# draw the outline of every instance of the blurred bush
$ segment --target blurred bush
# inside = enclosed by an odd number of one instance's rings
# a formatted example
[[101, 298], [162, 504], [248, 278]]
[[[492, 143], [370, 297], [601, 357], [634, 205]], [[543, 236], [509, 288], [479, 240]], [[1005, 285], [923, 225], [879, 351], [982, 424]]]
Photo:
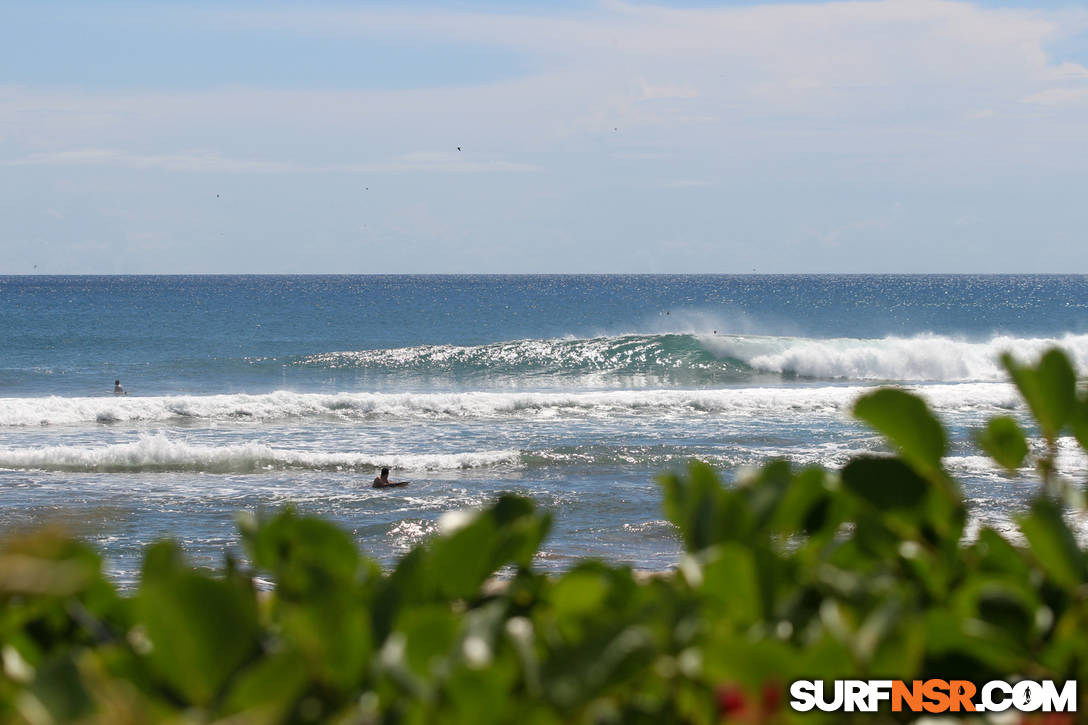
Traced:
[[[834, 472], [773, 461], [726, 487], [709, 467], [694, 462], [685, 474], [663, 476], [664, 507], [687, 551], [674, 572], [647, 577], [598, 561], [586, 561], [560, 576], [542, 575], [531, 566], [551, 520], [526, 499], [504, 495], [486, 510], [445, 519], [440, 534], [410, 552], [388, 573], [359, 553], [349, 535], [326, 522], [287, 511], [270, 518], [239, 520], [249, 565], [229, 560], [217, 576], [190, 568], [174, 543], [159, 543], [147, 549], [139, 588], [122, 596], [104, 575], [96, 552], [52, 529], [7, 540], [0, 551], [0, 721], [32, 724], [182, 722], [253, 723], [716, 723], [843, 722], [850, 715], [793, 714], [787, 706], [792, 679], [878, 678], [983, 680], [1016, 677], [1088, 681], [1088, 561], [1066, 518], [1083, 509], [1083, 489], [1062, 477], [1055, 463], [1060, 436], [1088, 445], [1088, 402], [1065, 355], [1051, 350], [1035, 366], [1004, 360], [1038, 430], [1033, 443], [1013, 417], [996, 418], [977, 434], [978, 445], [1010, 473], [1032, 466], [1040, 478], [1038, 496], [1018, 520], [1020, 537], [1013, 542], [988, 527], [965, 539], [965, 506], [957, 483], [943, 467], [946, 433], [921, 399], [897, 389], [881, 389], [859, 399], [853, 412], [887, 439], [896, 454], [859, 456]], [[889, 714], [853, 716], [869, 723], [910, 719]], [[259, 574], [275, 583], [271, 592], [256, 592], [252, 579]]]

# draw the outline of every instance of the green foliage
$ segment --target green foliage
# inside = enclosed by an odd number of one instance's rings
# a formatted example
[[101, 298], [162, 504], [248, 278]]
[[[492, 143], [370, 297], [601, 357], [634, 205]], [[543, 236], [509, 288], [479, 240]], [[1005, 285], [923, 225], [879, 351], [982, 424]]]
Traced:
[[[793, 714], [785, 705], [787, 683], [797, 678], [966, 678], [1088, 679], [1088, 560], [1067, 523], [1070, 482], [1062, 479], [1053, 462], [1059, 436], [1088, 437], [1088, 410], [1065, 356], [1052, 350], [1034, 367], [1005, 360], [1045, 443], [1033, 447], [1012, 417], [995, 418], [977, 437], [981, 448], [1011, 472], [1032, 461], [1045, 483], [1010, 540], [988, 527], [964, 539], [964, 503], [941, 462], [948, 445], [943, 428], [921, 400], [901, 390], [880, 390], [858, 400], [855, 414], [886, 437], [896, 454], [858, 456], [834, 472], [775, 460], [727, 485], [704, 463], [662, 477], [663, 505], [687, 551], [676, 570], [649, 576], [597, 561], [584, 561], [562, 575], [542, 575], [532, 560], [550, 526], [550, 517], [525, 499], [505, 495], [483, 510], [442, 520], [439, 534], [407, 554], [387, 573], [358, 551], [348, 534], [326, 522], [287, 510], [269, 518], [242, 517], [239, 523], [249, 565], [231, 561], [217, 574], [194, 570], [171, 542], [148, 547], [138, 589], [122, 597], [104, 576], [94, 551], [52, 530], [10, 539], [0, 549], [0, 722], [464, 723], [839, 722], [839, 715]], [[257, 576], [275, 585], [261, 593], [252, 584]]]
[[1014, 419], [1006, 416], [1000, 416], [990, 420], [985, 430], [977, 436], [977, 441], [982, 449], [1011, 473], [1015, 473], [1023, 464], [1029, 452], [1029, 448], [1026, 437], [1020, 427]]
[[1002, 358], [1002, 362], [1028, 405], [1044, 436], [1050, 441], [1055, 440], [1064, 427], [1070, 422], [1077, 405], [1075, 391], [1076, 375], [1067, 357], [1060, 350], [1054, 349], [1044, 354], [1038, 364], [1034, 367], [1017, 363], [1008, 352]]
[[1070, 590], [1077, 589], [1085, 580], [1085, 556], [1077, 544], [1073, 535], [1062, 516], [1062, 511], [1052, 499], [1040, 498], [1033, 503], [1030, 513], [1020, 518], [1020, 527], [1031, 546], [1031, 551], [1038, 563], [1055, 582]]
[[859, 398], [854, 407], [854, 414], [880, 432], [899, 449], [903, 458], [925, 475], [939, 474], [942, 469], [941, 461], [947, 446], [945, 431], [923, 400], [899, 389], [882, 389]]
[[140, 628], [150, 644], [146, 657], [147, 664], [173, 693], [187, 701], [200, 706], [208, 705], [230, 677], [256, 651], [258, 628], [255, 596], [250, 581], [235, 575], [217, 579], [192, 570], [186, 566], [174, 544], [165, 542], [152, 546], [147, 552], [139, 596], [135, 600], [134, 627]]

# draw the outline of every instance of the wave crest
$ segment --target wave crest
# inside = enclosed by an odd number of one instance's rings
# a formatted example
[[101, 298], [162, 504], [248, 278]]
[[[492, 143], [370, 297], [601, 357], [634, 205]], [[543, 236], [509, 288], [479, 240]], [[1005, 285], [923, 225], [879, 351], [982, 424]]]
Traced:
[[[322, 394], [281, 391], [260, 395], [234, 394], [229, 395], [104, 398], [0, 398], [0, 426], [150, 423], [253, 422], [317, 418], [332, 421], [476, 419], [531, 419], [565, 417], [600, 418], [630, 415], [650, 415], [658, 417], [725, 414], [770, 416], [806, 413], [833, 413], [848, 408], [869, 385], [833, 385], [829, 386], [789, 386], [680, 390], [639, 390], [567, 392], [357, 393]], [[938, 408], [1008, 408], [1016, 405], [1018, 398], [1010, 385], [992, 383], [924, 386], [918, 390]]]
[[1035, 356], [1053, 345], [1066, 349], [1081, 368], [1088, 367], [1088, 335], [1029, 338], [997, 336], [985, 341], [972, 342], [933, 334], [872, 339], [827, 339], [749, 335], [714, 334], [630, 335], [581, 339], [522, 340], [473, 346], [434, 345], [378, 350], [332, 352], [308, 356], [294, 361], [294, 365], [355, 369], [364, 371], [462, 377], [485, 375], [515, 376], [520, 379], [550, 376], [643, 376], [649, 380], [698, 384], [746, 382], [761, 374], [835, 380], [926, 382], [971, 382], [1004, 380], [998, 357], [1008, 350], [1021, 357]]
[[974, 382], [1007, 380], [1007, 376], [1000, 363], [1001, 353], [1010, 352], [1019, 358], [1035, 358], [1048, 348], [1061, 347], [1069, 353], [1075, 365], [1082, 370], [1088, 368], [1088, 335], [1069, 335], [1059, 338], [1021, 338], [998, 336], [982, 342], [970, 342], [937, 335], [923, 335], [912, 337], [891, 337], [879, 339], [820, 339], [753, 337], [721, 337], [709, 339], [709, 345], [723, 355], [735, 356], [756, 370], [812, 378], [869, 381], [936, 382]]
[[752, 372], [741, 362], [720, 357], [701, 343], [697, 336], [688, 334], [657, 334], [590, 338], [528, 339], [469, 346], [432, 345], [376, 350], [342, 351], [311, 355], [292, 361], [295, 366], [359, 370], [371, 372], [466, 378], [497, 376], [516, 377], [520, 379], [613, 375], [620, 376], [641, 376], [661, 380], [740, 381]]
[[0, 450], [0, 469], [84, 472], [150, 472], [191, 471], [213, 473], [245, 473], [261, 471], [294, 469], [335, 471], [344, 470], [371, 470], [385, 466], [405, 471], [428, 471], [453, 470], [500, 465], [518, 465], [521, 454], [516, 450], [495, 450], [439, 454], [395, 454], [336, 452], [331, 453], [274, 448], [262, 443], [215, 446], [198, 445], [171, 439], [162, 434], [140, 436], [136, 441], [98, 447], [52, 446]]

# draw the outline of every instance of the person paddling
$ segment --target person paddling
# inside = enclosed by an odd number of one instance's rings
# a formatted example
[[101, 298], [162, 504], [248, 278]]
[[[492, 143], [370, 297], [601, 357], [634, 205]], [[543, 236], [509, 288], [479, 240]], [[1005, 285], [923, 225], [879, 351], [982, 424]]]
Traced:
[[410, 482], [406, 481], [396, 482], [389, 480], [389, 468], [382, 468], [380, 476], [376, 477], [372, 483], [372, 487], [377, 488], [395, 487], [407, 485]]

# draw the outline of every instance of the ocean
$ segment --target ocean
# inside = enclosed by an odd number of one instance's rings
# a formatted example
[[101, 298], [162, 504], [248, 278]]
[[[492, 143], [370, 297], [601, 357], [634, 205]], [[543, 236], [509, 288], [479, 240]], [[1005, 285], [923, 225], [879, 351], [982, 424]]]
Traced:
[[[442, 512], [481, 505], [502, 491], [525, 494], [555, 514], [555, 526], [538, 559], [542, 569], [561, 570], [590, 555], [653, 571], [673, 565], [681, 549], [662, 513], [656, 475], [696, 459], [712, 462], [731, 481], [739, 470], [779, 456], [802, 464], [839, 465], [858, 452], [885, 450], [880, 438], [850, 418], [851, 402], [874, 386], [892, 384], [920, 392], [949, 427], [952, 442], [946, 466], [963, 481], [973, 528], [985, 522], [1007, 532], [1036, 489], [1030, 476], [1003, 476], [972, 446], [971, 435], [992, 415], [1024, 413], [996, 358], [1006, 349], [1026, 359], [1055, 344], [1068, 351], [1082, 372], [1088, 369], [1088, 276], [483, 276], [222, 276], [0, 277], [0, 531], [50, 523], [65, 526], [98, 546], [113, 577], [124, 586], [136, 580], [144, 546], [163, 537], [176, 538], [197, 565], [219, 566], [225, 551], [240, 552], [234, 517], [241, 511], [275, 511], [287, 505], [334, 520], [351, 532], [365, 552], [386, 566], [432, 533]], [[1062, 469], [1084, 481], [1088, 464], [1063, 440]], [[384, 491], [369, 486], [381, 465], [411, 485]], [[111, 394], [117, 378], [129, 395]]]

